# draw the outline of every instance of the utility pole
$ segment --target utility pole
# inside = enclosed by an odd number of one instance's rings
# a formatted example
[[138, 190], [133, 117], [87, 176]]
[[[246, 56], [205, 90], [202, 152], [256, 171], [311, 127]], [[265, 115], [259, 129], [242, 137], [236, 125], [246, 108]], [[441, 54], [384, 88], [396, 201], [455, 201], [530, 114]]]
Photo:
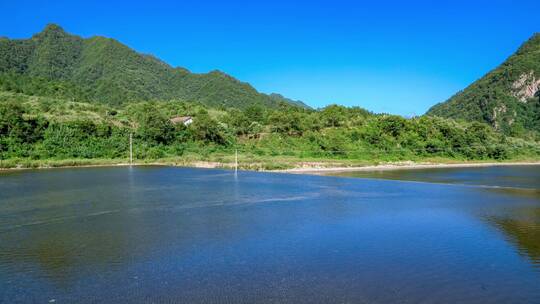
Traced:
[[130, 164], [132, 164], [133, 160], [133, 152], [132, 137], [132, 133], [130, 133], [129, 137], [129, 141], [130, 157]]
[[235, 173], [237, 173], [238, 169], [238, 151], [236, 148], [235, 153]]

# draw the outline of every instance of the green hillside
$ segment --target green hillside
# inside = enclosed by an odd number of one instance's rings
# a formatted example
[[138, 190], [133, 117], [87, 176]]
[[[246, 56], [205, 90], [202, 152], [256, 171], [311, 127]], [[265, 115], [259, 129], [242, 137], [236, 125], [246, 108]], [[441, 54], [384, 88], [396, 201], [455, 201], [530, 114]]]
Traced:
[[[251, 106], [241, 110], [233, 108], [226, 109], [209, 107], [200, 103], [177, 100], [132, 102], [119, 106], [74, 101], [51, 97], [33, 96], [17, 93], [0, 91], [0, 167], [94, 164], [125, 162], [129, 149], [129, 133], [133, 134], [134, 156], [137, 162], [161, 161], [193, 165], [195, 161], [231, 163], [238, 150], [243, 168], [258, 169], [270, 169], [300, 166], [344, 166], [370, 164], [389, 161], [537, 160], [540, 152], [539, 142], [505, 136], [482, 123], [461, 123], [448, 119], [426, 116], [408, 119], [399, 116], [374, 114], [360, 108], [332, 105], [316, 110], [283, 104], [276, 108]], [[170, 119], [177, 116], [192, 116], [194, 122], [190, 125], [176, 124]]]
[[515, 136], [521, 136], [527, 133], [540, 133], [540, 34], [537, 33], [521, 46], [518, 51], [507, 59], [504, 63], [445, 102], [434, 106], [426, 113], [429, 115], [473, 121], [486, 122], [496, 129]]
[[[31, 95], [57, 97], [81, 101], [96, 102], [114, 105], [138, 101], [179, 99], [189, 101], [195, 101], [216, 107], [232, 107], [243, 108], [256, 104], [272, 107], [276, 107], [280, 102], [289, 102], [287, 98], [259, 93], [253, 87], [219, 71], [202, 74], [194, 74], [183, 68], [175, 68], [152, 56], [140, 54], [115, 40], [102, 37], [94, 37], [86, 39], [67, 33], [57, 25], [48, 25], [43, 31], [29, 39], [13, 40], [0, 37], [0, 89]], [[293, 102], [298, 106], [307, 107], [302, 102]]]

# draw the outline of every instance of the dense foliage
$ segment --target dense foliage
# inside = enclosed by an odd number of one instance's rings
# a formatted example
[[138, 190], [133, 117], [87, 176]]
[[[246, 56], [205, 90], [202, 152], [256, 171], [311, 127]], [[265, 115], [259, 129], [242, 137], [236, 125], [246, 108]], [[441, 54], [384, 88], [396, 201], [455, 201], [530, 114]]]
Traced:
[[[457, 159], [505, 159], [519, 157], [537, 157], [540, 152], [537, 143], [507, 137], [494, 131], [488, 125], [477, 122], [465, 123], [434, 117], [423, 117], [408, 119], [391, 115], [376, 115], [360, 108], [349, 108], [333, 105], [320, 110], [310, 110], [283, 104], [275, 109], [254, 105], [241, 110], [233, 108], [225, 109], [210, 108], [201, 104], [174, 100], [166, 102], [139, 102], [116, 108], [44, 97], [37, 97], [5, 92], [0, 94], [0, 159], [45, 159], [98, 158], [112, 159], [127, 158], [129, 133], [133, 133], [136, 158], [142, 160], [176, 157], [180, 158], [190, 153], [195, 153], [203, 158], [217, 151], [232, 154], [237, 148], [240, 152], [267, 158], [286, 156], [308, 159], [405, 160], [438, 157]], [[187, 126], [172, 123], [170, 119], [179, 115], [191, 115], [195, 121]]]
[[536, 34], [519, 48], [519, 50], [501, 65], [451, 98], [446, 102], [438, 104], [431, 108], [427, 114], [431, 115], [464, 120], [485, 122], [507, 134], [515, 136], [539, 136], [540, 128], [540, 34]]
[[197, 101], [210, 106], [236, 107], [243, 108], [255, 104], [274, 107], [280, 102], [289, 102], [299, 106], [306, 107], [303, 103], [287, 99], [277, 94], [267, 95], [258, 92], [248, 84], [239, 81], [219, 71], [215, 71], [205, 74], [194, 74], [182, 68], [174, 68], [152, 56], [140, 54], [115, 40], [102, 37], [94, 37], [86, 39], [66, 33], [58, 25], [48, 25], [45, 30], [29, 39], [18, 40], [0, 39], [0, 89], [33, 95], [59, 97], [82, 101], [99, 102], [111, 105], [119, 105], [127, 102], [138, 101], [179, 99], [189, 101]]

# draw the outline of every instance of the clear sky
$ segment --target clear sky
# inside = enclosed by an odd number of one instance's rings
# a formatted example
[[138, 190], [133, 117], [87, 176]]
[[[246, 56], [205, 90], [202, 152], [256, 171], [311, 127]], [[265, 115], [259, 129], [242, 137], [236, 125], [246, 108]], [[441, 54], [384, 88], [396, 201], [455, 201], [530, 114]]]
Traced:
[[540, 31], [540, 1], [435, 1], [252, 1], [83, 1], [2, 1], [0, 3], [0, 35], [12, 38], [26, 38], [39, 31], [48, 23], [57, 23], [67, 31], [85, 37], [100, 35], [114, 38], [141, 52], [152, 54], [174, 66], [182, 66], [194, 72], [203, 72], [219, 69], [249, 83], [262, 92], [278, 92], [290, 98], [302, 100], [316, 108], [332, 103], [361, 106], [373, 111], [406, 115], [423, 114], [431, 105], [443, 101], [502, 62], [535, 32]]

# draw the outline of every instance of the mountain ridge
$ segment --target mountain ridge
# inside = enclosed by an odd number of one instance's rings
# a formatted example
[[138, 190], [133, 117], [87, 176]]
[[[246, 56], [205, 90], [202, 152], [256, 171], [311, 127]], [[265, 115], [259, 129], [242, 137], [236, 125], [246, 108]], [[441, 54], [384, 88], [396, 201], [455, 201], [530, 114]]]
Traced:
[[85, 38], [67, 33], [63, 28], [55, 24], [48, 24], [44, 30], [28, 39], [0, 39], [0, 88], [36, 95], [57, 95], [89, 101], [115, 105], [133, 101], [178, 99], [185, 100], [195, 100], [211, 106], [236, 107], [241, 108], [257, 104], [271, 107], [275, 107], [282, 102], [297, 106], [309, 108], [305, 103], [299, 102], [290, 103], [288, 98], [279, 98], [261, 93], [248, 83], [239, 80], [219, 70], [213, 70], [207, 73], [192, 73], [186, 68], [172, 66], [153, 55], [140, 53], [115, 39], [99, 36]]
[[519, 47], [517, 51], [506, 59], [503, 63], [451, 97], [446, 101], [435, 105], [428, 110], [426, 114], [434, 116], [472, 121], [478, 121], [487, 123], [498, 130], [511, 135], [521, 135], [527, 132], [535, 132], [540, 133], [540, 33], [535, 33]]

